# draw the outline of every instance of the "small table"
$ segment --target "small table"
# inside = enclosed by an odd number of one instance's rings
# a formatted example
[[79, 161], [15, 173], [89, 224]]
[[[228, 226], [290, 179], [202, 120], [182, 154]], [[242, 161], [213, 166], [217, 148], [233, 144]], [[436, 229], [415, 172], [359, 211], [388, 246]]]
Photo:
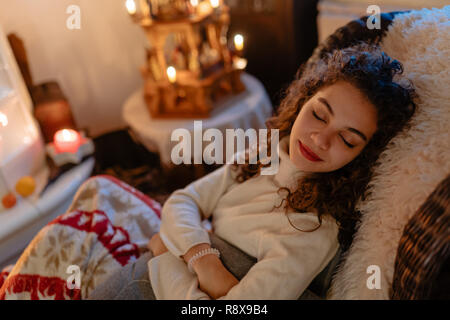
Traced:
[[[202, 119], [202, 129], [206, 130], [210, 128], [215, 128], [220, 130], [225, 138], [225, 129], [243, 129], [244, 131], [251, 128], [256, 129], [261, 129], [266, 128], [265, 122], [272, 114], [273, 109], [271, 102], [265, 89], [261, 82], [251, 75], [243, 73], [241, 79], [246, 87], [246, 91], [220, 101], [216, 104], [211, 112], [210, 118]], [[188, 129], [192, 138], [194, 135], [194, 119], [153, 119], [150, 114], [145, 103], [143, 95], [143, 89], [141, 88], [134, 93], [128, 98], [123, 107], [123, 118], [139, 141], [150, 151], [159, 153], [162, 165], [169, 168], [173, 166], [171, 155], [172, 148], [180, 142], [171, 140], [171, 136], [173, 131], [179, 128]], [[204, 148], [209, 143], [202, 143]]]
[[33, 201], [26, 199], [22, 199], [15, 207], [0, 213], [0, 270], [7, 265], [13, 264], [20, 255], [24, 249], [39, 231], [48, 223], [60, 215], [66, 212], [71, 203], [76, 192], [81, 184], [90, 177], [95, 164], [95, 159], [92, 156], [63, 174], [56, 180], [41, 194], [39, 198]]

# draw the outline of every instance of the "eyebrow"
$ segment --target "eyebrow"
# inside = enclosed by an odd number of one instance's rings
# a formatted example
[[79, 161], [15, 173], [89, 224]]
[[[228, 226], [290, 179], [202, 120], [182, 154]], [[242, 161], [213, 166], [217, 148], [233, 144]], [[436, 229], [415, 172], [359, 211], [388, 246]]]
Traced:
[[[368, 140], [366, 136], [363, 133], [356, 129], [355, 128], [347, 127], [346, 129], [358, 135], [365, 141], [367, 141]], [[334, 115], [334, 114], [333, 110], [326, 99], [322, 97], [319, 97], [318, 100], [327, 107], [328, 111], [330, 112], [333, 117]]]

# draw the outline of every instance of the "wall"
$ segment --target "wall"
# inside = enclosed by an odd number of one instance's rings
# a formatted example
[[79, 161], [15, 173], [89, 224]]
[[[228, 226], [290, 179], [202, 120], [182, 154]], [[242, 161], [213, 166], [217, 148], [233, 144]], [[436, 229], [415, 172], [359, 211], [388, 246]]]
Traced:
[[[94, 136], [120, 128], [125, 125], [121, 116], [122, 105], [128, 96], [142, 85], [139, 67], [144, 64], [147, 41], [143, 30], [131, 21], [124, 6], [126, 0], [0, 0], [0, 21], [5, 33], [15, 32], [24, 42], [27, 51], [34, 84], [54, 79], [58, 81], [70, 103], [78, 126], [89, 129], [90, 134]], [[81, 10], [81, 29], [69, 30], [65, 23], [70, 16], [66, 11], [69, 5], [78, 5]]]

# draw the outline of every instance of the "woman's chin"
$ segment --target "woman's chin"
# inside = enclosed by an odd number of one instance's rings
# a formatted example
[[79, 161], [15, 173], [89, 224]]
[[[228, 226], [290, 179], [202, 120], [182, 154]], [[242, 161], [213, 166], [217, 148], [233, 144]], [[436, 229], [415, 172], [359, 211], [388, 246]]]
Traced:
[[299, 150], [291, 150], [290, 154], [289, 154], [291, 162], [300, 170], [304, 172], [319, 172], [323, 171], [324, 167], [323, 166], [323, 161], [318, 162], [314, 162], [310, 160], [304, 158], [304, 157], [300, 152]]
[[298, 169], [305, 172], [314, 172], [314, 167], [309, 164], [304, 162], [303, 159], [299, 159], [299, 157], [293, 156], [295, 157], [290, 157], [291, 159], [291, 161], [295, 166]]

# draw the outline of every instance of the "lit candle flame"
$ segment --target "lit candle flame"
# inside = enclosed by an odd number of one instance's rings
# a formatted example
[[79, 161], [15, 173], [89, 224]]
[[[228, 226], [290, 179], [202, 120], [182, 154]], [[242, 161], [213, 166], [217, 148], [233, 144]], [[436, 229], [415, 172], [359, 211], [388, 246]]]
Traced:
[[136, 14], [137, 9], [136, 8], [136, 2], [135, 4], [134, 0], [127, 0], [126, 3], [126, 7], [128, 11], [129, 14], [132, 15]]
[[8, 124], [8, 119], [6, 115], [4, 113], [0, 112], [0, 124], [4, 127], [6, 127]]
[[240, 34], [236, 34], [234, 38], [234, 45], [236, 50], [238, 51], [242, 51], [244, 47], [244, 39], [242, 35]]
[[207, 1], [201, 1], [198, 6], [198, 11], [200, 15], [205, 15], [209, 14], [212, 10], [211, 3]]
[[57, 132], [55, 139], [55, 140], [65, 142], [77, 141], [77, 133], [72, 130], [67, 129], [63, 129], [63, 130]]
[[218, 8], [220, 4], [220, 0], [210, 0], [210, 3], [213, 8]]
[[176, 82], [177, 75], [176, 73], [176, 69], [172, 66], [171, 66], [167, 68], [167, 74], [169, 81], [169, 82], [174, 83]]
[[236, 68], [240, 70], [244, 70], [246, 68], [247, 64], [248, 63], [246, 59], [240, 58], [235, 61], [235, 64]]

